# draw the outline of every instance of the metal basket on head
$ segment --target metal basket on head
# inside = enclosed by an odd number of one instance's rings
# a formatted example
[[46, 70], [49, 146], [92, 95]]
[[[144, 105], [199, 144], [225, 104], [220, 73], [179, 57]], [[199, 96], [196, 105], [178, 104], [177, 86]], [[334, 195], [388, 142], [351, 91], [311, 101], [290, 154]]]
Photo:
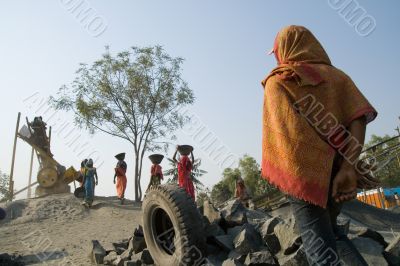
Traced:
[[160, 154], [153, 154], [149, 156], [149, 158], [153, 164], [160, 164], [162, 161], [164, 157], [164, 155]]
[[193, 147], [190, 145], [179, 145], [178, 148], [179, 153], [182, 155], [188, 155], [193, 151]]

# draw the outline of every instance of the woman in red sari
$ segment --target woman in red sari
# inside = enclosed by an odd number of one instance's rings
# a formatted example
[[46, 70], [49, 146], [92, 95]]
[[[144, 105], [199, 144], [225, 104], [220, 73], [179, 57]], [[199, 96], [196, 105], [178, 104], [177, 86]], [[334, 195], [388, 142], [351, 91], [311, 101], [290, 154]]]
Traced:
[[188, 155], [181, 155], [179, 161], [176, 158], [179, 146], [177, 146], [177, 149], [173, 157], [174, 162], [177, 163], [178, 171], [178, 181], [179, 187], [184, 188], [189, 195], [195, 200], [195, 191], [193, 182], [191, 178], [191, 173], [193, 166], [194, 160], [194, 156], [192, 150], [191, 153], [191, 160]]

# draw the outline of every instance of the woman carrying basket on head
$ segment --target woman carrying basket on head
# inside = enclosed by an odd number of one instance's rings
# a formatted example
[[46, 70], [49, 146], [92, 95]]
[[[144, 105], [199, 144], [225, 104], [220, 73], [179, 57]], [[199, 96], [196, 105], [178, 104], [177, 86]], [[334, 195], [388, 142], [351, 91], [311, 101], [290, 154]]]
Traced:
[[[191, 172], [193, 168], [194, 158], [193, 151], [193, 147], [192, 147], [188, 145], [184, 145], [180, 146], [178, 145], [173, 157], [173, 162], [177, 163], [178, 171], [178, 181], [179, 187], [184, 188], [189, 195], [195, 200], [195, 190], [193, 182], [191, 176]], [[178, 162], [176, 158], [178, 151], [179, 151], [181, 155]], [[191, 159], [189, 158], [189, 154], [191, 155]]]

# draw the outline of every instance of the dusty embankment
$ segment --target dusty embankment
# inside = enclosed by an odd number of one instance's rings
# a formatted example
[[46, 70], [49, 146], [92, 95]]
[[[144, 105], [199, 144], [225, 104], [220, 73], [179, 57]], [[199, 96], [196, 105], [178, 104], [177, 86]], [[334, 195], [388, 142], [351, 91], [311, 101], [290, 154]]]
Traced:
[[126, 200], [125, 205], [121, 206], [116, 198], [112, 197], [108, 198], [104, 197], [96, 198], [92, 209], [87, 209], [81, 205], [81, 201], [77, 199], [71, 194], [59, 194], [35, 199], [15, 201], [6, 205], [0, 205], [7, 210], [7, 218], [0, 222], [0, 253], [4, 253], [20, 255], [25, 262], [30, 265], [40, 264], [45, 261], [49, 265], [91, 265], [91, 261], [88, 256], [91, 246], [91, 240], [96, 239], [105, 245], [128, 237], [141, 221], [141, 206], [131, 201]]

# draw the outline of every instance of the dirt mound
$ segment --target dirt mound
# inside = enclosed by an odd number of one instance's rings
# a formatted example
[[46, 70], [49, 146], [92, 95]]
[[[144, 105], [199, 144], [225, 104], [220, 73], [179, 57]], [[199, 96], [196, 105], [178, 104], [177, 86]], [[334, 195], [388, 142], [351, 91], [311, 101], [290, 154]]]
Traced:
[[85, 210], [80, 205], [80, 201], [71, 194], [60, 194], [56, 195], [52, 195], [45, 197], [27, 200], [16, 201], [0, 206], [6, 210], [7, 214], [6, 218], [0, 223], [2, 224], [6, 223], [19, 224], [31, 222], [38, 222], [45, 219], [67, 219], [71, 220], [76, 219], [81, 219]]
[[122, 207], [115, 197], [95, 197], [93, 208], [88, 209], [81, 205], [82, 200], [76, 198], [71, 194], [59, 194], [27, 200], [19, 200], [0, 206], [8, 212], [5, 220], [0, 221], [0, 251], [11, 258], [18, 258], [28, 265], [91, 265], [89, 255], [91, 239], [98, 239], [102, 243], [108, 243], [123, 239], [125, 235], [131, 234], [141, 219], [141, 205], [128, 200]]

